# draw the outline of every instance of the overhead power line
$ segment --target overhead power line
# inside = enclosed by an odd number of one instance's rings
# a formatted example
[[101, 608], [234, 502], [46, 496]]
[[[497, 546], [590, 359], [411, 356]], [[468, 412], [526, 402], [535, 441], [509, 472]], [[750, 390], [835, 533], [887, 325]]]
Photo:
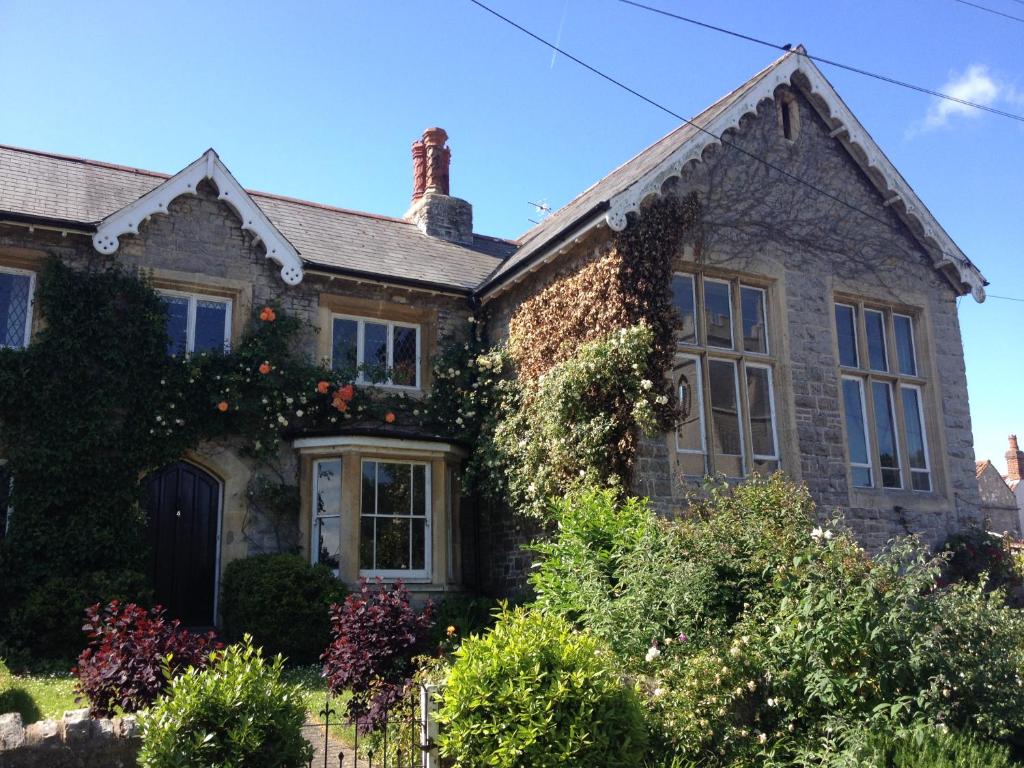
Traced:
[[[540, 36], [500, 13], [479, 0], [468, 0], [470, 2], [540, 43], [564, 56], [592, 73], [674, 118], [711, 137], [723, 145], [746, 156], [789, 179], [814, 191], [871, 220], [895, 231], [896, 227], [891, 222], [862, 209], [839, 196], [785, 169], [780, 167], [698, 124], [591, 65], [571, 53]], [[957, 262], [962, 257], [940, 250], [938, 252]]]
[[1024, 18], [1012, 15], [996, 9], [974, 3], [967, 0], [954, 0], [957, 2], [977, 9], [986, 12], [1006, 18], [1017, 22], [1024, 23]]
[[[791, 49], [790, 45], [776, 43], [688, 17], [632, 0], [620, 0], [622, 3], [679, 21], [781, 51], [791, 51], [810, 60], [828, 65], [857, 74], [976, 109], [1023, 122], [1024, 116], [968, 100], [922, 86], [916, 85], [902, 80], [823, 57]], [[967, 0], [957, 0], [958, 3]]]

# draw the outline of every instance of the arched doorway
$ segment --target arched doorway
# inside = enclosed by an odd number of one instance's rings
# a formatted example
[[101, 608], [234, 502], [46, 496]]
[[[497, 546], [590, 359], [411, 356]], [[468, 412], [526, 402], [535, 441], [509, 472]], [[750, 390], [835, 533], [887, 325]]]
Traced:
[[217, 582], [219, 520], [221, 501], [221, 486], [218, 480], [195, 465], [180, 460], [153, 473], [145, 481], [145, 503], [148, 516], [148, 532], [151, 556], [151, 572], [155, 602], [165, 607], [169, 617], [180, 619], [184, 625], [195, 627], [214, 626]]

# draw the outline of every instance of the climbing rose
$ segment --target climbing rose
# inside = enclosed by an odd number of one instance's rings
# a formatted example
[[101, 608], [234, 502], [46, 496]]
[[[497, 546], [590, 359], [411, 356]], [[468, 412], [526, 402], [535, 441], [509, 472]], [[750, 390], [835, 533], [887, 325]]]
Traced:
[[276, 313], [271, 307], [267, 306], [262, 309], [260, 313], [260, 320], [266, 322], [272, 322], [276, 320]]
[[396, 418], [395, 414], [390, 411], [386, 413], [385, 418], [386, 423], [391, 424], [395, 422]]
[[271, 365], [267, 361], [261, 363], [258, 369], [261, 374], [265, 375], [270, 373], [271, 369]]
[[325, 380], [320, 380], [317, 384], [316, 388], [318, 393], [322, 394], [326, 394], [329, 389], [329, 382]]
[[225, 401], [220, 401], [217, 405], [217, 410], [223, 413], [228, 411], [229, 407], [228, 403]]

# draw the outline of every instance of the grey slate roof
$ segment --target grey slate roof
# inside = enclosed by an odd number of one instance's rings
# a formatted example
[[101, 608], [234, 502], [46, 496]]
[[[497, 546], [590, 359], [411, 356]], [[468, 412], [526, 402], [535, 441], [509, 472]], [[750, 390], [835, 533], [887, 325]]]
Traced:
[[560, 235], [570, 230], [575, 224], [584, 223], [603, 210], [611, 199], [645, 176], [648, 172], [657, 167], [673, 152], [690, 139], [700, 133], [698, 126], [703, 127], [742, 98], [747, 91], [754, 86], [785, 58], [796, 54], [786, 53], [746, 82], [717, 101], [691, 120], [677, 128], [617, 168], [517, 239], [518, 249], [512, 257], [502, 262], [480, 287], [485, 290], [523, 267], [548, 244], [557, 241]]
[[[515, 249], [515, 245], [505, 240], [476, 235], [472, 246], [464, 246], [426, 236], [411, 222], [251, 191], [250, 195], [286, 238], [297, 248], [308, 267], [471, 291]], [[166, 174], [0, 145], [0, 213], [80, 224], [90, 227], [170, 178]]]

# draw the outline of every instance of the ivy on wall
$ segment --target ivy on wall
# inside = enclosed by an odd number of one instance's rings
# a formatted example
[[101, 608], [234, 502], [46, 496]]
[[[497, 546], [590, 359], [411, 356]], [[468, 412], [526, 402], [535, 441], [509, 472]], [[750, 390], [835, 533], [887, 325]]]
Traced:
[[[229, 353], [176, 358], [167, 355], [166, 312], [159, 295], [140, 277], [116, 266], [90, 271], [75, 270], [54, 260], [40, 274], [35, 304], [44, 322], [32, 344], [24, 350], [0, 349], [0, 451], [15, 478], [9, 534], [0, 541], [0, 651], [29, 647], [39, 656], [69, 656], [80, 650], [80, 619], [85, 605], [112, 598], [147, 599], [145, 518], [140, 506], [140, 478], [208, 440], [229, 441], [258, 466], [272, 462], [289, 430], [352, 427], [426, 430], [458, 441], [474, 435], [483, 411], [472, 405], [473, 360], [477, 341], [448, 345], [435, 364], [433, 391], [418, 399], [354, 384], [360, 371], [332, 371], [308, 361], [299, 342], [304, 323], [274, 307], [261, 307], [241, 342]], [[280, 489], [253, 487], [254, 500], [282, 515], [282, 502], [295, 499], [294, 488], [282, 481]]]

